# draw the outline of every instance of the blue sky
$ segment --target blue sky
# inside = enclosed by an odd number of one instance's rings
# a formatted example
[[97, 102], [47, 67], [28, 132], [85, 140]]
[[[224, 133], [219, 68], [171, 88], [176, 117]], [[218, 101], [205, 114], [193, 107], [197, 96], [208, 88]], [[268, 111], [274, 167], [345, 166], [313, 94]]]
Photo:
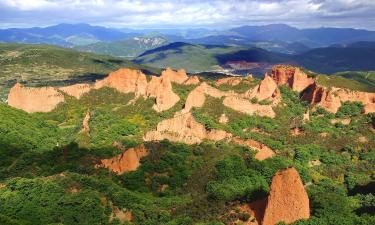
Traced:
[[225, 0], [146, 0], [15, 0], [0, 0], [0, 27], [19, 27], [46, 26], [61, 23], [87, 23], [112, 27], [150, 28], [175, 27], [204, 27], [217, 29], [243, 25], [257, 25], [275, 23], [284, 23], [298, 27], [319, 27], [323, 26], [365, 28], [375, 30], [375, 0]]

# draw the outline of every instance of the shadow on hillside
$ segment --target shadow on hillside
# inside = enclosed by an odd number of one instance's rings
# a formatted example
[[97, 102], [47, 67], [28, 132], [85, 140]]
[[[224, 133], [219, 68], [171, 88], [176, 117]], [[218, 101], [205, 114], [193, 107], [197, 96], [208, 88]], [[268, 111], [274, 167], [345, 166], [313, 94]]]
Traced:
[[237, 61], [256, 62], [279, 63], [285, 63], [289, 61], [290, 61], [290, 56], [285, 54], [270, 52], [267, 51], [262, 49], [254, 48], [252, 49], [244, 50], [240, 50], [235, 52], [224, 54], [220, 54], [215, 56], [215, 57], [220, 64], [224, 64], [230, 61]]
[[0, 145], [0, 180], [13, 177], [24, 177], [47, 176], [68, 171], [83, 174], [92, 174], [96, 172], [94, 166], [98, 163], [101, 158], [107, 158], [122, 152], [111, 145], [107, 148], [93, 149], [80, 148], [77, 143], [73, 142], [67, 145], [59, 147], [56, 147], [50, 150], [39, 152], [35, 150], [25, 150], [10, 144], [2, 143]]

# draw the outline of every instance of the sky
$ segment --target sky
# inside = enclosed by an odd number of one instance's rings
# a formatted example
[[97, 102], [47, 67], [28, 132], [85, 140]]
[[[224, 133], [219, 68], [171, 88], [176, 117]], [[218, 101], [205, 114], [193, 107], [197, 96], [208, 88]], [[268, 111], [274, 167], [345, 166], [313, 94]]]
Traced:
[[178, 28], [201, 27], [216, 29], [234, 27], [244, 25], [260, 25], [276, 23], [283, 23], [301, 28], [314, 27], [348, 27], [375, 30], [375, 0], [206, 0], [84, 0], [0, 0], [0, 28], [19, 27], [46, 26], [62, 23], [85, 23], [110, 27], [123, 28]]

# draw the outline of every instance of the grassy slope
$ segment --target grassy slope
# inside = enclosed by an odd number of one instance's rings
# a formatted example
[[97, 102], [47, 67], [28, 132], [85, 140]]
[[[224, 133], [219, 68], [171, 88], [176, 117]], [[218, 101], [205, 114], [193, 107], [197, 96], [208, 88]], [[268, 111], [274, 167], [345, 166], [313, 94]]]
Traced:
[[237, 47], [207, 47], [200, 45], [190, 45], [186, 44], [175, 48], [162, 49], [163, 47], [158, 51], [153, 51], [149, 53], [145, 53], [136, 59], [136, 61], [145, 64], [152, 66], [159, 67], [167, 67], [167, 66], [178, 69], [179, 68], [185, 68], [189, 71], [194, 72], [211, 70], [213, 66], [220, 64], [215, 57], [216, 55], [232, 53], [242, 49]]
[[110, 72], [122, 67], [130, 67], [155, 72], [159, 71], [149, 67], [137, 65], [128, 60], [107, 56], [102, 56], [89, 53], [79, 52], [75, 50], [43, 45], [6, 44], [0, 44], [0, 98], [5, 98], [9, 89], [16, 81], [25, 83], [30, 86], [37, 85], [44, 85], [48, 84], [57, 85], [69, 83], [92, 81], [96, 79], [101, 78]]
[[324, 86], [329, 87], [333, 87], [331, 86], [337, 87], [344, 88], [352, 90], [355, 90], [367, 92], [375, 92], [375, 86], [370, 83], [371, 82], [368, 83], [363, 80], [359, 81], [359, 79], [355, 75], [349, 79], [342, 76], [335, 75], [331, 75], [329, 76], [319, 76], [318, 81], [318, 83]]

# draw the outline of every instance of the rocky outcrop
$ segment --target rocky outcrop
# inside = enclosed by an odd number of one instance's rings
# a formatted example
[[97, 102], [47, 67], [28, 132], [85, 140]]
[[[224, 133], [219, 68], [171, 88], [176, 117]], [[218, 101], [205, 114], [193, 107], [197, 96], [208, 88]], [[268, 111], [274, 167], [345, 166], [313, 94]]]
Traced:
[[[170, 109], [172, 107], [179, 101], [179, 96], [173, 92], [172, 85], [169, 77], [173, 77], [176, 82], [185, 81], [186, 74], [183, 69], [177, 72], [164, 71], [164, 75], [160, 77], [152, 76], [150, 83], [148, 84], [146, 77], [140, 70], [135, 70], [126, 68], [122, 68], [109, 74], [105, 79], [96, 81], [94, 85], [86, 84], [77, 84], [69, 86], [56, 88], [52, 87], [38, 88], [25, 88], [20, 84], [16, 84], [11, 90], [8, 97], [8, 103], [12, 106], [28, 112], [48, 112], [55, 108], [57, 104], [64, 101], [64, 95], [58, 91], [60, 91], [65, 93], [78, 99], [84, 94], [88, 92], [92, 89], [99, 89], [105, 87], [113, 88], [122, 93], [134, 93], [136, 98], [141, 96], [146, 97], [151, 97], [156, 99], [154, 109], [159, 112]], [[190, 79], [189, 83], [199, 82], [198, 77]]]
[[87, 93], [92, 89], [92, 85], [88, 84], [76, 84], [72, 85], [63, 87], [60, 87], [59, 90], [65, 93], [78, 99], [80, 99], [83, 94]]
[[227, 78], [222, 78], [217, 80], [215, 83], [216, 86], [220, 86], [226, 84], [226, 85], [235, 86], [241, 83], [242, 79], [243, 78], [237, 77], [225, 77]]
[[375, 113], [375, 103], [371, 103], [367, 104], [364, 106], [363, 113], [366, 114], [371, 113]]
[[274, 156], [275, 154], [273, 150], [264, 144], [254, 140], [249, 139], [245, 140], [243, 140], [237, 137], [233, 138], [233, 140], [235, 143], [255, 149], [257, 152], [254, 157], [256, 159], [261, 161]]
[[172, 87], [171, 83], [168, 77], [157, 77], [153, 76], [150, 82], [147, 87], [146, 96], [148, 97], [152, 97], [156, 99], [153, 108], [155, 111], [159, 112], [170, 109], [171, 108], [180, 100], [179, 96], [174, 93]]
[[236, 94], [233, 92], [227, 92], [221, 91], [208, 85], [207, 83], [203, 82], [203, 83], [190, 92], [186, 100], [185, 105], [183, 111], [183, 113], [189, 112], [192, 108], [196, 107], [199, 108], [203, 106], [206, 98], [206, 95], [216, 98], [221, 98], [225, 96], [231, 96]]
[[355, 91], [351, 91], [346, 89], [336, 88], [326, 88], [315, 83], [311, 85], [303, 92], [302, 99], [309, 102], [309, 103], [314, 104], [323, 108], [330, 112], [336, 113], [341, 106], [343, 102], [349, 101], [350, 102], [354, 102], [356, 101], [364, 103], [364, 109], [363, 113], [368, 113], [375, 112], [375, 93], [371, 93]]
[[300, 92], [302, 91], [315, 82], [315, 78], [309, 78], [300, 68], [296, 67], [281, 65], [277, 65], [279, 66], [274, 66], [272, 69], [272, 78], [276, 81], [277, 85], [287, 85], [295, 91]]
[[31, 88], [27, 87], [23, 87], [20, 83], [15, 84], [10, 90], [8, 97], [8, 104], [13, 107], [23, 110], [29, 113], [40, 112], [48, 112], [52, 110], [60, 103], [64, 101], [64, 97], [62, 93], [61, 93], [55, 88], [51, 87]]
[[339, 98], [333, 94], [331, 90], [328, 90], [324, 87], [320, 86], [315, 83], [311, 85], [303, 92], [302, 99], [309, 102], [310, 104], [314, 104], [325, 109], [330, 112], [335, 113], [336, 113], [338, 109], [341, 105], [341, 102]]
[[310, 113], [308, 109], [303, 115], [303, 119], [302, 119], [304, 123], [305, 123], [309, 121], [310, 121]]
[[[206, 96], [210, 96], [216, 98], [221, 98], [225, 97], [223, 101], [223, 104], [228, 107], [240, 112], [251, 115], [258, 115], [262, 116], [275, 117], [275, 113], [272, 108], [272, 107], [280, 102], [281, 96], [278, 88], [275, 82], [267, 75], [264, 80], [256, 87], [254, 89], [250, 90], [244, 94], [238, 94], [233, 91], [222, 91], [215, 88], [211, 86], [204, 82], [189, 93], [184, 108], [180, 113], [185, 113], [190, 111], [193, 107], [199, 108], [203, 106], [206, 100]], [[263, 105], [251, 103], [248, 99], [251, 98], [255, 98], [255, 97], [259, 100], [270, 100], [271, 104], [269, 105]]]
[[197, 122], [191, 113], [185, 113], [183, 114], [179, 114], [172, 118], [161, 121], [157, 126], [156, 130], [154, 131], [147, 132], [144, 137], [144, 141], [158, 141], [166, 139], [175, 142], [180, 142], [188, 144], [196, 144], [201, 142], [205, 139], [216, 141], [231, 137], [231, 134], [225, 132], [221, 130], [208, 130], [201, 124]]
[[166, 78], [167, 78], [172, 82], [180, 84], [183, 84], [189, 77], [187, 75], [185, 70], [183, 69], [181, 69], [177, 71], [172, 70], [171, 68], [167, 68], [166, 70], [162, 71], [161, 76], [161, 77]]
[[265, 100], [269, 100], [275, 104], [279, 103], [281, 99], [281, 96], [280, 91], [277, 84], [276, 83], [270, 76], [266, 74], [263, 80], [257, 86], [250, 90], [246, 92], [244, 96], [247, 98], [251, 99], [255, 98], [260, 101]]
[[198, 77], [199, 76], [190, 76], [185, 82], [184, 84], [187, 85], [195, 85], [200, 83], [200, 81]]
[[341, 118], [334, 118], [336, 119], [331, 119], [330, 122], [332, 124], [339, 124], [337, 123], [344, 125], [349, 125], [351, 123], [351, 119], [349, 118], [339, 119]]
[[352, 91], [347, 89], [332, 87], [333, 88], [328, 88], [318, 84], [316, 78], [311, 78], [299, 68], [290, 66], [279, 65], [272, 68], [272, 79], [276, 81], [277, 85], [286, 85], [298, 92], [302, 92], [302, 99], [310, 103], [323, 108], [330, 112], [335, 113], [337, 112], [343, 102], [349, 101], [351, 102], [358, 101], [364, 103], [364, 109], [363, 113], [368, 113], [375, 112], [375, 93], [371, 93], [356, 91]]
[[111, 222], [115, 219], [119, 220], [122, 223], [128, 222], [132, 221], [133, 217], [133, 216], [132, 212], [126, 209], [121, 209], [117, 207], [113, 207], [112, 212], [110, 216], [109, 221]]
[[89, 124], [91, 117], [90, 111], [87, 111], [87, 112], [83, 120], [82, 124], [82, 128], [81, 132], [84, 132], [88, 134], [90, 133], [90, 128]]
[[227, 124], [229, 122], [229, 118], [225, 115], [227, 114], [222, 114], [219, 118], [219, 123], [223, 124]]
[[143, 146], [145, 145], [141, 145], [139, 146], [134, 148], [130, 148], [124, 151], [123, 153], [112, 158], [106, 159], [101, 160], [101, 164], [96, 167], [103, 167], [108, 169], [115, 173], [120, 174], [131, 171], [135, 171], [140, 165], [140, 162], [141, 158], [148, 155], [148, 150]]
[[123, 93], [135, 93], [136, 97], [143, 96], [146, 94], [147, 84], [147, 80], [145, 75], [139, 70], [135, 70], [126, 68], [122, 68], [109, 74], [109, 76], [102, 80], [95, 82], [95, 89], [99, 89], [105, 87], [110, 87], [115, 89]]
[[261, 116], [274, 118], [276, 115], [272, 107], [272, 105], [263, 105], [252, 103], [247, 99], [242, 98], [235, 96], [229, 96], [231, 97], [226, 97], [223, 102], [225, 106], [237, 111], [250, 115], [257, 115]]
[[308, 219], [310, 216], [309, 199], [302, 182], [300, 177], [297, 171], [293, 168], [289, 168], [284, 170], [278, 171], [273, 177], [269, 195], [267, 201], [267, 206], [266, 206], [262, 223], [264, 225], [273, 225], [283, 221], [283, 222], [288, 223], [292, 223], [297, 220], [302, 219]]

